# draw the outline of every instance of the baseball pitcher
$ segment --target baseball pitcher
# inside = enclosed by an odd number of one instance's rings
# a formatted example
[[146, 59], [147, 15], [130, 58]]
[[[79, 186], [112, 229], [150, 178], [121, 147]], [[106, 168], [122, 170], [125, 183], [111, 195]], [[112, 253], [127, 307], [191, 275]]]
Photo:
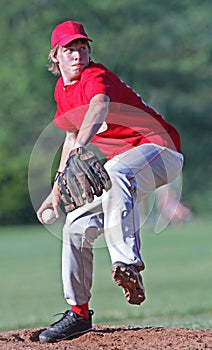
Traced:
[[[54, 122], [56, 127], [66, 131], [66, 136], [52, 191], [42, 204], [37, 213], [38, 219], [43, 223], [42, 213], [48, 208], [53, 208], [56, 218], [60, 216], [61, 205], [67, 214], [63, 231], [62, 276], [65, 299], [70, 306], [60, 319], [41, 333], [39, 339], [44, 342], [52, 342], [69, 338], [88, 331], [92, 328], [92, 317], [93, 311], [88, 309], [91, 293], [93, 262], [93, 243], [99, 235], [104, 234], [111, 260], [112, 276], [115, 283], [123, 289], [126, 300], [131, 304], [140, 305], [145, 299], [145, 292], [141, 274], [145, 266], [141, 256], [139, 204], [157, 188], [174, 180], [182, 170], [183, 158], [178, 131], [153, 109], [143, 102], [141, 98], [114, 73], [103, 65], [92, 61], [90, 43], [92, 39], [88, 37], [82, 24], [74, 21], [66, 21], [56, 26], [52, 33], [51, 43], [49, 71], [58, 76], [54, 95], [57, 107]], [[98, 152], [104, 155], [103, 159], [99, 159]]]

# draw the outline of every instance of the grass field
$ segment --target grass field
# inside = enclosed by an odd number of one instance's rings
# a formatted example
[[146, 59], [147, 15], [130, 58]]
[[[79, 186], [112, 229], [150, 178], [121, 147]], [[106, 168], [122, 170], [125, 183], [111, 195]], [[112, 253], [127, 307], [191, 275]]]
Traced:
[[[212, 243], [212, 222], [210, 218], [195, 218], [190, 222], [178, 227], [169, 227], [160, 234], [154, 234], [151, 229], [142, 230], [142, 253], [147, 267], [143, 275], [146, 288], [147, 299], [143, 305], [139, 307], [127, 304], [120, 288], [113, 284], [111, 277], [110, 261], [103, 237], [98, 240], [94, 252], [94, 282], [92, 292], [91, 308], [95, 310], [94, 323], [103, 324], [118, 324], [148, 326], [159, 326], [201, 328], [212, 328], [212, 282], [211, 273]], [[9, 330], [21, 328], [43, 327], [56, 320], [53, 315], [67, 309], [67, 305], [63, 298], [61, 279], [61, 241], [55, 237], [39, 224], [34, 226], [8, 227], [0, 227], [0, 275], [1, 279], [0, 294], [0, 330]]]

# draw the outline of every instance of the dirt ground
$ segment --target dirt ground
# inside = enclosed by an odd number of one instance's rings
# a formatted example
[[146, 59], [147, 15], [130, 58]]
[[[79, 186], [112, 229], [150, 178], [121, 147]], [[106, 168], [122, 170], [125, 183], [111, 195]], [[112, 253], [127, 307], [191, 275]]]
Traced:
[[181, 328], [173, 328], [151, 327], [144, 328], [123, 326], [116, 327], [98, 326], [94, 326], [93, 330], [77, 338], [56, 343], [50, 343], [46, 344], [38, 341], [38, 336], [42, 329], [34, 329], [20, 330], [0, 333], [0, 350], [20, 350], [24, 349], [29, 350], [91, 350], [143, 350], [158, 350], [171, 349], [176, 350], [180, 349], [195, 350], [212, 349], [212, 330], [196, 330]]

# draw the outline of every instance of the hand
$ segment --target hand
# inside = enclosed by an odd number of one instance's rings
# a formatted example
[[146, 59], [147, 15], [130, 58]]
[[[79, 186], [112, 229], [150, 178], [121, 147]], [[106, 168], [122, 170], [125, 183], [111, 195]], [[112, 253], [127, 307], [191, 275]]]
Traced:
[[66, 213], [68, 213], [82, 206], [87, 203], [91, 203], [94, 199], [95, 195], [99, 197], [103, 194], [103, 190], [107, 191], [112, 187], [112, 183], [108, 174], [106, 170], [99, 160], [92, 151], [87, 151], [84, 147], [80, 147], [71, 151], [68, 159], [66, 163], [66, 166], [63, 172], [58, 172], [57, 181], [60, 188], [61, 198], [63, 202]]
[[55, 183], [51, 193], [49, 195], [44, 201], [40, 207], [37, 212], [37, 217], [39, 221], [43, 224], [44, 224], [44, 222], [42, 218], [42, 213], [48, 208], [53, 208], [57, 220], [60, 216], [60, 211], [61, 197], [58, 185], [59, 184]]

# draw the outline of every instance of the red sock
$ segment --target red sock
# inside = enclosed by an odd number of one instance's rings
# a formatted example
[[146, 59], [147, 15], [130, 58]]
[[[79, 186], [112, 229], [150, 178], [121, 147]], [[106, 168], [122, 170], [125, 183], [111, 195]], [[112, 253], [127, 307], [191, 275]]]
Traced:
[[71, 310], [77, 314], [78, 315], [84, 318], [88, 319], [89, 317], [89, 312], [88, 303], [84, 303], [86, 304], [78, 305], [71, 306]]

